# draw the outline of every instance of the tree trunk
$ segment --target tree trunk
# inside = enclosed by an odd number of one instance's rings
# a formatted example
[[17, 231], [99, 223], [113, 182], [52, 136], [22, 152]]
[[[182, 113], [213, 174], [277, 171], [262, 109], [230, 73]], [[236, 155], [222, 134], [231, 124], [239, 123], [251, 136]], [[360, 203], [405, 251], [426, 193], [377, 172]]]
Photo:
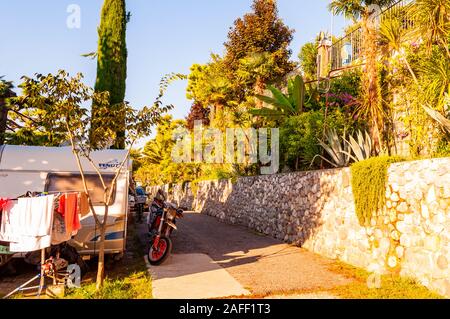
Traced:
[[7, 121], [8, 109], [3, 98], [0, 98], [0, 145], [3, 145], [5, 140], [5, 135], [7, 127]]
[[104, 248], [105, 244], [106, 224], [106, 219], [101, 226], [101, 231], [99, 248], [98, 265], [96, 284], [96, 289], [99, 290], [103, 287], [105, 268], [105, 259]]
[[374, 148], [378, 153], [381, 149], [381, 141], [380, 136], [382, 133], [383, 114], [380, 105], [380, 95], [378, 82], [377, 51], [377, 38], [376, 31], [373, 27], [369, 25], [369, 17], [367, 13], [365, 13], [362, 20], [363, 42], [363, 54], [365, 61], [365, 71], [362, 78], [364, 101], [366, 113], [369, 117], [369, 122], [371, 126], [370, 132], [374, 144]]
[[105, 207], [105, 212], [103, 220], [100, 231], [101, 232], [100, 237], [100, 245], [99, 249], [97, 277], [96, 282], [96, 289], [99, 290], [103, 287], [104, 278], [105, 270], [105, 252], [104, 250], [105, 246], [105, 242], [107, 223], [109, 204], [107, 201]]
[[[255, 84], [254, 89], [256, 94], [260, 95], [264, 95], [264, 91], [266, 87], [264, 82], [259, 78], [258, 79]], [[260, 100], [255, 98], [256, 102], [256, 108], [261, 109], [263, 106], [263, 102]]]

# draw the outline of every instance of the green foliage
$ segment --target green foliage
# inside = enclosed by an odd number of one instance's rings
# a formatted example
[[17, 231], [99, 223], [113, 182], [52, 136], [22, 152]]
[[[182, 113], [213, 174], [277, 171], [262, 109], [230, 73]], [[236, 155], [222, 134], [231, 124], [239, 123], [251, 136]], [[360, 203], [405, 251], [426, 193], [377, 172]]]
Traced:
[[[341, 139], [335, 129], [328, 129], [325, 135], [326, 137], [326, 141], [318, 140], [321, 147], [327, 152], [331, 159], [331, 161], [321, 155], [315, 155], [321, 158], [334, 167], [343, 167], [348, 166], [350, 159], [350, 148], [346, 140], [345, 135], [345, 131]], [[315, 157], [312, 162], [314, 162]]]
[[152, 297], [151, 286], [152, 288], [151, 278], [144, 272], [140, 272], [129, 275], [123, 279], [105, 279], [103, 287], [97, 291], [94, 283], [85, 285], [80, 288], [70, 289], [65, 297], [67, 299], [151, 299]]
[[[372, 153], [372, 141], [368, 133], [366, 131], [364, 134], [360, 131], [357, 132], [357, 140], [350, 134], [348, 141], [345, 130], [341, 138], [338, 134], [335, 129], [327, 129], [325, 134], [326, 142], [319, 139], [319, 143], [329, 156], [330, 160], [319, 154], [316, 156], [321, 158], [334, 167], [347, 167], [351, 160], [356, 162], [368, 159]], [[314, 163], [313, 159], [312, 163]]]
[[450, 157], [450, 134], [448, 134], [440, 139], [437, 145], [436, 150], [435, 156], [438, 157]]
[[303, 45], [300, 50], [298, 57], [300, 61], [300, 65], [303, 72], [306, 80], [309, 81], [313, 80], [317, 78], [317, 65], [318, 45], [318, 41], [314, 42], [309, 42]]
[[446, 124], [449, 117], [448, 111], [450, 87], [450, 63], [444, 50], [436, 45], [432, 46], [431, 51], [426, 47], [422, 45], [414, 47], [408, 49], [405, 59], [409, 61], [411, 69], [416, 76], [417, 82], [409, 80], [402, 74], [395, 74], [393, 77], [396, 82], [392, 80], [394, 89], [409, 93], [402, 95], [402, 103], [406, 110], [401, 118], [408, 130], [409, 136], [410, 150], [413, 155], [428, 155], [433, 156], [437, 154], [437, 142], [448, 134], [446, 131]]
[[178, 183], [191, 180], [195, 178], [199, 169], [198, 164], [182, 163], [175, 163], [172, 159], [172, 150], [175, 143], [173, 139], [173, 135], [176, 129], [184, 127], [186, 121], [180, 120], [172, 120], [172, 116], [164, 116], [161, 120], [157, 128], [157, 132], [155, 138], [149, 141], [145, 146], [142, 152], [142, 164], [135, 173], [135, 179], [146, 185], [158, 185], [174, 183]]
[[0, 98], [2, 98], [6, 95], [8, 95], [9, 97], [11, 91], [13, 87], [13, 85], [11, 81], [8, 81], [4, 80], [4, 76], [0, 76]]
[[374, 143], [374, 147], [376, 151], [380, 151], [382, 147], [382, 137], [385, 127], [385, 115], [381, 95], [381, 91], [379, 83], [378, 61], [377, 32], [370, 22], [370, 16], [372, 13], [372, 9], [371, 5], [377, 5], [382, 8], [393, 4], [398, 0], [332, 0], [328, 8], [336, 15], [343, 15], [354, 20], [361, 18], [362, 36], [362, 57], [365, 62], [365, 71], [362, 78], [362, 102], [359, 106], [358, 110], [358, 114], [365, 117], [370, 127], [370, 133]]
[[353, 279], [351, 283], [333, 288], [327, 291], [344, 299], [443, 299], [443, 297], [431, 291], [413, 279], [396, 275], [390, 274], [380, 276], [380, 282], [381, 286], [378, 288], [370, 288], [368, 284], [369, 280], [373, 281], [373, 275], [367, 271], [341, 262], [335, 262], [330, 269], [331, 270], [347, 278]]
[[349, 141], [346, 140], [346, 142], [349, 146], [353, 154], [349, 154], [350, 158], [356, 162], [361, 161], [368, 159], [371, 155], [373, 150], [373, 144], [372, 140], [370, 136], [367, 132], [357, 131], [357, 140], [352, 136], [349, 137]]
[[204, 106], [217, 105], [228, 105], [233, 99], [232, 85], [225, 74], [225, 66], [221, 57], [212, 53], [210, 62], [204, 65], [195, 64], [191, 66], [189, 75], [188, 76], [188, 85], [186, 91], [187, 92], [186, 97], [191, 100]]
[[256, 95], [256, 98], [274, 107], [273, 109], [264, 107], [260, 109], [253, 109], [248, 112], [256, 116], [279, 118], [298, 115], [302, 113], [304, 109], [306, 91], [303, 79], [299, 75], [294, 78], [289, 80], [288, 87], [288, 95], [284, 94], [281, 90], [269, 85], [268, 87], [274, 97], [260, 95]]
[[377, 5], [381, 7], [387, 7], [392, 4], [398, 0], [332, 0], [329, 5], [329, 9], [336, 15], [342, 15], [349, 19], [351, 19], [356, 22], [359, 17], [364, 14], [368, 14], [369, 6], [372, 5]]
[[5, 138], [5, 134], [12, 125], [18, 125], [14, 122], [8, 121], [8, 114], [11, 109], [11, 107], [8, 102], [9, 98], [14, 96], [16, 94], [12, 91], [13, 87], [12, 82], [3, 80], [3, 76], [0, 76], [0, 145], [3, 145]]
[[203, 65], [194, 64], [188, 77], [187, 98], [193, 101], [193, 105], [197, 106], [196, 116], [190, 118], [196, 118], [203, 115], [198, 112], [199, 105], [208, 110], [210, 121], [209, 126], [221, 129], [237, 126], [245, 128], [264, 125], [260, 122], [268, 120], [253, 119], [247, 111], [254, 108], [261, 108], [263, 102], [254, 98], [255, 94], [263, 95], [267, 83], [277, 83], [288, 73], [294, 69], [295, 64], [289, 61], [291, 53], [289, 46], [292, 39], [293, 30], [289, 29], [278, 16], [276, 1], [254, 0], [251, 12], [236, 20], [228, 35], [228, 39], [225, 44], [225, 52], [223, 57], [213, 53], [209, 62]]
[[421, 38], [425, 43], [426, 47], [431, 50], [433, 45], [437, 43], [439, 45], [445, 50], [448, 58], [450, 59], [449, 45], [450, 23], [450, 2], [447, 0], [415, 0], [410, 9], [410, 13], [413, 19], [415, 32], [417, 38]]
[[385, 194], [387, 182], [387, 168], [393, 163], [404, 161], [404, 158], [396, 156], [379, 156], [352, 164], [351, 169], [352, 176], [351, 181], [355, 204], [355, 210], [361, 225], [370, 225], [370, 221], [373, 214], [383, 207], [386, 199]]
[[[125, 0], [105, 0], [102, 9], [100, 26], [98, 30], [98, 47], [97, 76], [95, 86], [95, 92], [109, 92], [109, 100], [110, 108], [115, 110], [120, 110], [123, 106], [125, 95], [127, 71], [126, 25], [127, 19]], [[124, 124], [114, 133], [116, 134], [115, 147], [121, 149], [125, 147], [125, 116], [123, 115], [116, 117], [116, 122]], [[93, 103], [93, 113], [98, 113], [96, 111], [97, 105]], [[93, 125], [94, 130], [96, 125]]]
[[430, 116], [432, 118], [437, 122], [446, 130], [450, 133], [450, 120], [448, 119], [438, 112], [428, 107], [424, 106], [423, 106], [425, 110]]
[[[289, 29], [278, 16], [277, 6], [275, 1], [259, 0], [254, 0], [252, 7], [253, 11], [236, 20], [233, 27], [228, 34], [228, 40], [225, 44], [226, 52], [224, 58], [224, 62], [226, 66], [226, 73], [233, 86], [234, 94], [238, 103], [245, 101], [246, 91], [256, 89], [257, 93], [262, 88], [262, 84], [277, 81], [294, 69], [295, 64], [289, 61], [291, 53], [289, 45], [292, 40], [294, 31]], [[246, 65], [245, 59], [256, 54], [265, 54], [264, 60], [258, 63], [270, 68], [270, 72], [261, 72], [261, 69], [255, 68], [255, 71], [250, 70]], [[239, 70], [243, 69], [248, 71], [259, 73], [253, 76], [246, 76], [246, 81], [239, 81]]]
[[358, 99], [361, 95], [361, 81], [362, 71], [356, 67], [356, 69], [348, 70], [344, 71], [339, 77], [331, 80], [330, 92], [337, 95], [342, 94], [348, 94]]
[[[318, 168], [319, 166], [316, 160], [311, 167], [311, 163], [316, 155], [321, 153], [321, 149], [318, 140], [323, 138], [325, 117], [323, 109], [318, 111], [308, 111], [296, 116], [289, 117], [280, 128], [280, 155], [282, 153], [281, 164], [296, 170], [303, 169]], [[326, 122], [326, 127], [336, 129], [338, 134], [342, 134], [344, 130], [348, 130], [353, 123], [347, 120], [343, 113], [336, 109], [328, 114]]]

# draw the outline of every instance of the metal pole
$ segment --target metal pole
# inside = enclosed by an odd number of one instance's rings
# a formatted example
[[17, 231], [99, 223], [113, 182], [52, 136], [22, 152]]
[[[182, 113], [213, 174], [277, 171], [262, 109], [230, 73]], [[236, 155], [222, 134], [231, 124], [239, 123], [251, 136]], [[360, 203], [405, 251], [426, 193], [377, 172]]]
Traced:
[[45, 249], [41, 249], [41, 263], [40, 278], [40, 282], [39, 287], [38, 296], [40, 296], [45, 283], [44, 271], [45, 257]]
[[12, 295], [16, 292], [20, 290], [27, 285], [38, 278], [39, 278], [40, 275], [37, 275], [31, 279], [11, 292], [2, 298], [3, 299], [5, 299]]

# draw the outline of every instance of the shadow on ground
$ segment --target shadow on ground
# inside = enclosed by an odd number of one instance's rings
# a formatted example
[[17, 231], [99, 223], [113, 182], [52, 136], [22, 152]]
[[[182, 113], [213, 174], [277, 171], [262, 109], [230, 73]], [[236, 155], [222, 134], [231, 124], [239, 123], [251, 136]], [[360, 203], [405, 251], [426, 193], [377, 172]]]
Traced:
[[[173, 254], [205, 254], [211, 257], [214, 263], [218, 264], [224, 268], [245, 288], [256, 294], [263, 295], [273, 293], [294, 291], [301, 292], [314, 291], [320, 289], [328, 289], [336, 286], [348, 284], [351, 280], [330, 270], [329, 266], [334, 262], [301, 248], [288, 245], [280, 241], [251, 231], [244, 227], [222, 223], [215, 218], [200, 213], [187, 212], [184, 219], [178, 222], [178, 231], [173, 234]], [[209, 271], [210, 267], [199, 263], [197, 268], [188, 267], [184, 270], [182, 264], [176, 272], [162, 272], [164, 276], [157, 279], [174, 278]], [[141, 239], [146, 240], [145, 227], [141, 225]]]

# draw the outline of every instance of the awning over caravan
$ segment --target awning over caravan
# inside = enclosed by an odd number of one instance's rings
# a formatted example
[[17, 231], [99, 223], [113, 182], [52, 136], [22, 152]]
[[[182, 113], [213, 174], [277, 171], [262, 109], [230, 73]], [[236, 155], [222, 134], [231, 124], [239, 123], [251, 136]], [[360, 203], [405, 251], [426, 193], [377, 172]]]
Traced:
[[[70, 147], [49, 147], [23, 146], [5, 145], [0, 151], [0, 170], [17, 171], [63, 172], [78, 172], [78, 167], [74, 156]], [[126, 156], [127, 150], [103, 150], [94, 152], [91, 157], [98, 169], [102, 172], [114, 172]], [[85, 172], [96, 172], [91, 164], [86, 159], [82, 159], [82, 164]], [[128, 169], [131, 169], [131, 160], [128, 164]]]

